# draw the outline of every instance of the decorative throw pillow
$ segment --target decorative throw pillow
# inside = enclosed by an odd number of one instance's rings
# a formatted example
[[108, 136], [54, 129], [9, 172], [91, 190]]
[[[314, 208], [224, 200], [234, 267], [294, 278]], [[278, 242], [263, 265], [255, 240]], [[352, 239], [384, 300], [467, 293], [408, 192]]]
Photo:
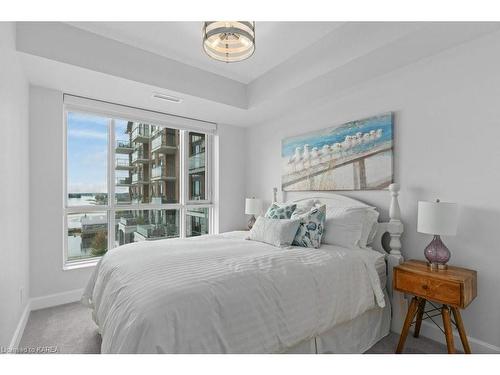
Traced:
[[324, 230], [324, 227], [326, 215], [326, 206], [323, 205], [318, 207], [313, 207], [309, 212], [301, 214], [292, 213], [291, 219], [298, 219], [300, 222], [299, 227], [292, 244], [298, 246], [304, 247], [319, 248], [321, 245], [321, 241]]
[[249, 233], [247, 239], [266, 243], [278, 247], [287, 247], [291, 245], [299, 225], [299, 220], [285, 219], [278, 220], [276, 219], [271, 219], [259, 216]]
[[265, 218], [274, 219], [290, 219], [292, 215], [296, 208], [296, 204], [286, 205], [280, 205], [276, 203], [273, 203], [268, 209], [265, 215]]

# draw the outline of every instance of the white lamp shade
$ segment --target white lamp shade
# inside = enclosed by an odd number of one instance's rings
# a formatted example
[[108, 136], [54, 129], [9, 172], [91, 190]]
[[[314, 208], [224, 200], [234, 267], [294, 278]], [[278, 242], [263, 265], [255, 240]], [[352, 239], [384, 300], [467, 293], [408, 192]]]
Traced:
[[418, 215], [417, 232], [435, 235], [455, 235], [457, 231], [458, 221], [458, 206], [456, 203], [440, 202], [430, 202], [418, 201]]
[[246, 198], [245, 203], [245, 213], [249, 215], [257, 215], [261, 213], [262, 209], [262, 202], [260, 199], [252, 198]]

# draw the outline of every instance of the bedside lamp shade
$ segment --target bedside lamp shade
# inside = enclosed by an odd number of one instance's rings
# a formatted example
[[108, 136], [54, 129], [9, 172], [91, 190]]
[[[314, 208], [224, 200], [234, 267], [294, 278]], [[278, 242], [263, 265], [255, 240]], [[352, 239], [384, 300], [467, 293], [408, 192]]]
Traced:
[[458, 223], [458, 207], [456, 203], [440, 202], [430, 202], [418, 201], [418, 217], [417, 232], [435, 235], [456, 235]]
[[424, 257], [428, 260], [431, 270], [440, 270], [447, 269], [447, 263], [451, 257], [451, 253], [441, 239], [439, 235], [455, 235], [457, 231], [458, 221], [458, 209], [457, 204], [453, 203], [441, 202], [438, 200], [435, 202], [418, 202], [418, 217], [417, 232], [433, 235], [433, 239], [427, 246], [424, 251]]
[[258, 215], [261, 213], [262, 207], [262, 202], [260, 199], [252, 198], [246, 198], [245, 203], [245, 213], [249, 215]]

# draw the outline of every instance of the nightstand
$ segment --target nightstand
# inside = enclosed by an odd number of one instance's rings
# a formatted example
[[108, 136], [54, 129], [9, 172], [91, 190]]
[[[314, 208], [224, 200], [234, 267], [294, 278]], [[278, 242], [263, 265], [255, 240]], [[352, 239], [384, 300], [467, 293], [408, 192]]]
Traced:
[[[418, 338], [422, 320], [430, 318], [436, 324], [432, 318], [438, 315], [442, 316], [444, 331], [440, 328], [444, 333], [446, 338], [448, 353], [455, 353], [452, 330], [452, 323], [457, 327], [465, 353], [471, 353], [460, 312], [460, 310], [468, 306], [477, 295], [477, 272], [468, 269], [450, 266], [445, 270], [430, 270], [426, 261], [410, 260], [394, 267], [393, 288], [397, 291], [413, 295], [402, 330], [396, 353], [402, 353], [411, 324], [415, 324], [414, 336]], [[433, 302], [441, 303], [442, 307], [436, 307]], [[425, 309], [427, 303], [433, 307], [429, 310]], [[454, 319], [450, 318], [450, 309]]]

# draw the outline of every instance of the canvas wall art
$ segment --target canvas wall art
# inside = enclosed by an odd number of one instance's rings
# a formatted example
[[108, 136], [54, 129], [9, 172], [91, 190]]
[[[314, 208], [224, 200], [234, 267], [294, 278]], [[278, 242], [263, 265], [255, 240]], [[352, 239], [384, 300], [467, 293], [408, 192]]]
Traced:
[[358, 120], [297, 136], [287, 138], [282, 141], [282, 191], [324, 191], [347, 190], [371, 190], [386, 189], [393, 181], [393, 113], [386, 113], [364, 119]]

